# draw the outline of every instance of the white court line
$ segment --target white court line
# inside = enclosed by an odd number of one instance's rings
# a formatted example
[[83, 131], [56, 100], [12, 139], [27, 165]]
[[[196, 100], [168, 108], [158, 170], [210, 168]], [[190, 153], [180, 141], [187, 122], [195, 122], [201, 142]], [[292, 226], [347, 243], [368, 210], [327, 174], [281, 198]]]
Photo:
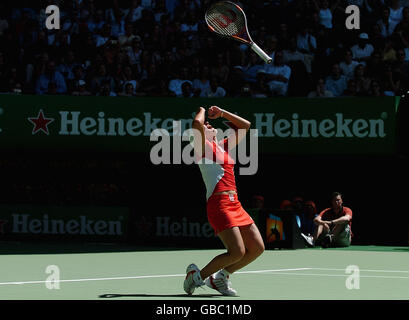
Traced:
[[[328, 277], [346, 277], [349, 275], [347, 274], [326, 274], [302, 273], [287, 273], [283, 272], [282, 274], [281, 272], [276, 274], [283, 275], [288, 275], [305, 276], [309, 276]], [[409, 279], [409, 275], [408, 277], [400, 276], [388, 276], [362, 275], [360, 274], [359, 278], [374, 278], [393, 279]], [[275, 273], [273, 272], [272, 272], [273, 274]]]
[[[307, 268], [302, 268], [280, 269], [259, 270], [249, 271], [240, 271], [235, 274], [245, 274], [268, 273], [284, 275], [308, 276], [329, 277], [346, 277], [348, 274], [330, 274], [310, 273], [306, 273], [284, 272], [287, 271], [324, 270], [333, 271], [345, 271], [345, 269], [327, 268], [314, 268], [311, 267]], [[96, 281], [119, 280], [139, 279], [156, 278], [183, 277], [187, 274], [169, 274], [167, 275], [150, 275], [138, 276], [116, 277], [94, 278], [70, 279], [63, 280], [59, 280], [59, 282], [79, 282]], [[36, 284], [42, 284], [48, 282], [45, 280], [39, 280], [35, 281], [21, 281], [5, 282], [1, 282], [0, 285], [13, 285]], [[360, 274], [360, 278], [373, 278], [396, 279], [409, 279], [409, 277], [388, 276], [364, 275]], [[403, 273], [409, 273], [409, 271], [381, 270], [359, 270], [362, 271], [368, 272]]]
[[[390, 270], [375, 270], [363, 269], [359, 269], [360, 271], [367, 272], [371, 272], [388, 273], [409, 273], [409, 271]], [[329, 268], [317, 268], [311, 267], [306, 269], [315, 270], [332, 271], [345, 271], [345, 269]]]
[[[59, 280], [59, 282], [78, 282], [95, 281], [118, 280], [138, 279], [155, 278], [179, 277], [183, 277], [187, 274], [169, 274], [167, 275], [156, 275], [134, 276], [120, 277], [98, 278], [93, 278], [73, 279]], [[280, 269], [266, 270], [246, 271], [236, 272], [241, 274], [252, 273], [264, 273], [269, 272], [292, 271], [307, 270], [310, 268], [295, 268], [291, 269]], [[5, 282], [1, 282], [0, 285], [14, 285], [33, 284], [37, 284], [46, 283], [46, 280], [38, 280], [34, 281], [19, 281]]]

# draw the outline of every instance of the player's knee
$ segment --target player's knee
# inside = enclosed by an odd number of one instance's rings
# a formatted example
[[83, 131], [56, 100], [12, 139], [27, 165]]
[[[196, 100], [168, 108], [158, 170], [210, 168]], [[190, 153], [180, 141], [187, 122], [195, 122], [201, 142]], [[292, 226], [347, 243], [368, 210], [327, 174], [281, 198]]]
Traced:
[[233, 261], [236, 262], [242, 259], [246, 252], [246, 250], [244, 246], [239, 246], [231, 250], [229, 250], [229, 252], [230, 256]]
[[259, 256], [264, 252], [265, 248], [265, 247], [263, 242], [258, 242], [252, 247], [251, 251], [253, 256]]

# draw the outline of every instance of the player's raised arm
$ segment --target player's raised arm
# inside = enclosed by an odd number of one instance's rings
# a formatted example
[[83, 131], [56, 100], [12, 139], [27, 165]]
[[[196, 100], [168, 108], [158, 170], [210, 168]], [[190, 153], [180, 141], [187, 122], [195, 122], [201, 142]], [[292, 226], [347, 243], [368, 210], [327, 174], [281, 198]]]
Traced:
[[195, 116], [192, 124], [192, 128], [197, 130], [194, 131], [194, 148], [195, 152], [201, 155], [204, 155], [205, 149], [205, 134], [204, 130], [205, 116], [205, 110], [203, 107], [199, 107], [199, 108]]
[[239, 116], [216, 106], [211, 106], [208, 111], [208, 115], [210, 119], [214, 119], [222, 117], [231, 122], [234, 126], [236, 138], [234, 145], [229, 144], [229, 149], [235, 147], [245, 136], [248, 130], [249, 130], [251, 126], [251, 122]]

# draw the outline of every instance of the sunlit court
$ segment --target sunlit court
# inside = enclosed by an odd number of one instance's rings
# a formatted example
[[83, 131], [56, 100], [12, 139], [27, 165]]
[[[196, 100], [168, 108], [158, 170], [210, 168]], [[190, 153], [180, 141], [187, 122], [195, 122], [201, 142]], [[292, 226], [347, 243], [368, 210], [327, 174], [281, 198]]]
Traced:
[[175, 0], [74, 0], [38, 1], [16, 0], [0, 2], [0, 302], [9, 303], [36, 301], [62, 303], [66, 300], [103, 306], [124, 303], [137, 310], [147, 311], [150, 319], [181, 318], [238, 316], [261, 319], [264, 308], [305, 311], [304, 316], [321, 315], [321, 300], [331, 305], [329, 316], [348, 309], [341, 303], [409, 301], [408, 136], [409, 84], [409, 1], [405, 0], [273, 0], [269, 1]]

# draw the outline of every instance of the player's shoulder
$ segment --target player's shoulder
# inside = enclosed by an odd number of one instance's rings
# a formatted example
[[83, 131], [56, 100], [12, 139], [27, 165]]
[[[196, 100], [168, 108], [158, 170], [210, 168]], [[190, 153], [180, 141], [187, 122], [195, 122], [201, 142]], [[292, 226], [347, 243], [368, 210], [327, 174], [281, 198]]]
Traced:
[[348, 207], [343, 206], [343, 209], [344, 213], [349, 214], [349, 213], [352, 214], [352, 209]]
[[319, 215], [321, 216], [326, 213], [332, 209], [330, 206], [329, 208], [323, 209], [320, 213]]

